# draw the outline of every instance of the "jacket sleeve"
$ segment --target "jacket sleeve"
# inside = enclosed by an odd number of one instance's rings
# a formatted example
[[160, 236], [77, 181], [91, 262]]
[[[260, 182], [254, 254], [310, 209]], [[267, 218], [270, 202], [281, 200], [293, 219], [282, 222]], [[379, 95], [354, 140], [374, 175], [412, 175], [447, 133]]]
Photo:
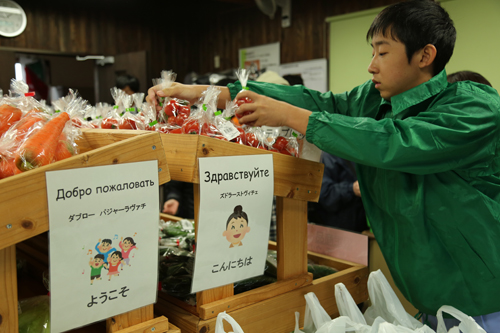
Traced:
[[[368, 81], [364, 84], [355, 88], [351, 91], [340, 94], [334, 94], [331, 92], [321, 93], [314, 90], [308, 89], [301, 85], [289, 86], [261, 82], [249, 81], [247, 86], [251, 91], [276, 99], [313, 112], [322, 111], [352, 116], [374, 116], [381, 101], [380, 94], [374, 87], [371, 81]], [[235, 84], [228, 84], [232, 100], [236, 96], [241, 89], [241, 85], [238, 80]]]
[[466, 90], [459, 92], [460, 96], [455, 96], [439, 99], [425, 111], [420, 112], [417, 116], [409, 117], [402, 120], [386, 118], [378, 121], [365, 117], [347, 117], [343, 115], [320, 112], [314, 113], [310, 116], [306, 134], [307, 140], [317, 146], [322, 150], [354, 162], [366, 165], [416, 174], [425, 174], [436, 173], [452, 170], [479, 168], [490, 174], [495, 172], [499, 165], [499, 113], [500, 107], [497, 99], [487, 98], [482, 90]]

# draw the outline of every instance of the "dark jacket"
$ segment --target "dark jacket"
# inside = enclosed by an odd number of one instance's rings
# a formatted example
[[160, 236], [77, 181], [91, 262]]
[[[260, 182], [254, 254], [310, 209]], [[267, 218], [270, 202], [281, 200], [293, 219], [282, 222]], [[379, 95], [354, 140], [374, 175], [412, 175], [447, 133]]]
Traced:
[[319, 201], [318, 203], [309, 203], [309, 210], [308, 221], [314, 223], [344, 229], [346, 230], [360, 232], [368, 229], [364, 210], [361, 198], [356, 196], [353, 191], [353, 184], [357, 179], [353, 163], [336, 156], [323, 152], [320, 161], [325, 165]]

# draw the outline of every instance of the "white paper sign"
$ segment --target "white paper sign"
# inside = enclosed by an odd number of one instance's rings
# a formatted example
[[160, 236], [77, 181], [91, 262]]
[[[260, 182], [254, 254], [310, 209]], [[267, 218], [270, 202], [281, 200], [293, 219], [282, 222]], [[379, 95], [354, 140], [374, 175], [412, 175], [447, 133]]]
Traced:
[[290, 63], [280, 65], [280, 69], [279, 72], [281, 76], [289, 75], [301, 75], [304, 82], [304, 86], [310, 89], [316, 90], [324, 93], [328, 91], [328, 77], [327, 59], [316, 59], [312, 60]]
[[263, 69], [279, 72], [280, 58], [280, 42], [268, 44], [258, 46], [241, 49], [239, 51], [239, 60], [240, 68], [246, 68], [251, 72], [255, 72], [259, 71]]
[[51, 304], [51, 332], [62, 332], [151, 304], [156, 301], [158, 272], [158, 203], [159, 199], [158, 180], [158, 161], [147, 161], [134, 163], [47, 172], [46, 177], [49, 214], [50, 236], [50, 282]]
[[261, 155], [203, 158], [199, 158], [200, 182], [200, 201], [199, 220], [192, 292], [196, 292], [221, 286], [252, 277], [262, 275], [264, 271], [267, 254], [274, 187], [274, 178], [272, 154]]

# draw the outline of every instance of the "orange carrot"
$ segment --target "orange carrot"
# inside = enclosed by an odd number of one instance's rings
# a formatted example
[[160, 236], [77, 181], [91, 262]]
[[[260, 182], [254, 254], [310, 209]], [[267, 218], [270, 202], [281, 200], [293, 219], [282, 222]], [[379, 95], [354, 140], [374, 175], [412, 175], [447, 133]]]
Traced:
[[16, 137], [16, 141], [19, 142], [23, 141], [26, 136], [27, 135], [30, 128], [36, 123], [42, 120], [44, 120], [43, 119], [39, 112], [31, 111], [30, 111], [15, 124], [12, 128], [17, 130]]
[[19, 109], [11, 106], [7, 104], [4, 104], [0, 106], [0, 135], [1, 135], [5, 132], [16, 122], [22, 117], [22, 111]]
[[7, 178], [7, 177], [21, 173], [21, 172], [16, 166], [14, 162], [14, 159], [12, 158], [9, 159], [0, 157], [0, 179]]
[[59, 161], [73, 156], [75, 153], [74, 149], [70, 142], [68, 140], [64, 132], [60, 135], [56, 149], [55, 155], [54, 157], [55, 161]]
[[68, 113], [62, 111], [60, 114], [49, 121], [39, 130], [32, 135], [24, 142], [17, 155], [15, 162], [17, 167], [22, 171], [26, 171], [38, 167], [49, 164], [53, 162], [56, 149], [58, 143], [58, 139], [61, 134], [66, 122], [70, 120]]

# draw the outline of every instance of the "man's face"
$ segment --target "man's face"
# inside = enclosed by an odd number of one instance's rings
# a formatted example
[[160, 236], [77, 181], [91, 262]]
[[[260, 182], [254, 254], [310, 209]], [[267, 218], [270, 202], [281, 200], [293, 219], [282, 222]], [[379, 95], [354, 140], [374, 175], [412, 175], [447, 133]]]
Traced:
[[110, 249], [111, 244], [107, 243], [108, 242], [103, 242], [102, 245], [102, 251], [106, 252], [106, 251]]
[[240, 242], [250, 230], [247, 224], [246, 220], [240, 217], [241, 218], [235, 218], [231, 219], [227, 226], [227, 230], [223, 232], [223, 236], [232, 244], [236, 244]]
[[103, 260], [100, 258], [96, 258], [95, 257], [93, 266], [97, 268], [99, 267], [103, 264]]
[[405, 45], [399, 41], [397, 41], [392, 38], [390, 30], [388, 30], [385, 37], [380, 33], [373, 36], [371, 43], [373, 48], [372, 55], [372, 60], [369, 65], [368, 70], [373, 76], [372, 80], [375, 84], [375, 88], [379, 91], [382, 98], [389, 100], [394, 96], [406, 91], [424, 82], [421, 77], [421, 72], [419, 66], [419, 61], [418, 52], [414, 54], [410, 63], [408, 61]]

